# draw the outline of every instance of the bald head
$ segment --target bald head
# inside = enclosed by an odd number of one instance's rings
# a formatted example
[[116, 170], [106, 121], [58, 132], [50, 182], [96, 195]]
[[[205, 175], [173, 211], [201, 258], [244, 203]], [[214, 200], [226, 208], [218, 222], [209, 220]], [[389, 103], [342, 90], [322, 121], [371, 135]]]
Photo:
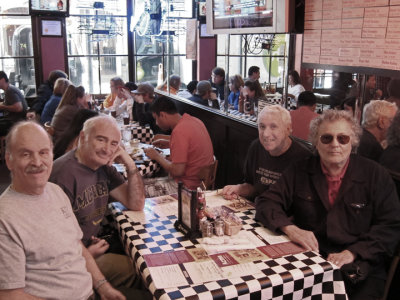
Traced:
[[12, 188], [17, 192], [30, 195], [38, 195], [42, 194], [46, 185], [52, 169], [53, 162], [52, 143], [50, 138], [44, 129], [39, 125], [33, 122], [20, 122], [12, 128], [6, 139], [7, 146], [6, 151], [6, 162], [12, 176]]
[[6, 137], [6, 153], [12, 153], [12, 147], [15, 145], [13, 144], [19, 141], [19, 134], [21, 134], [21, 132], [29, 132], [33, 134], [34, 136], [41, 135], [47, 138], [52, 148], [52, 141], [50, 137], [43, 127], [36, 123], [31, 121], [24, 121], [18, 123], [14, 126], [13, 126]]

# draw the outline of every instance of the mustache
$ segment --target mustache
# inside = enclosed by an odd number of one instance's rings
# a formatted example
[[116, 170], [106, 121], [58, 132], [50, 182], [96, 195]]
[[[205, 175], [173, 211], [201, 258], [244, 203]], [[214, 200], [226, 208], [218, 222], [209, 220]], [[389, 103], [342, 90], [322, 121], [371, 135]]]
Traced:
[[43, 165], [42, 165], [38, 167], [34, 166], [29, 166], [26, 168], [26, 172], [29, 173], [39, 173], [45, 171], [47, 171], [47, 166]]

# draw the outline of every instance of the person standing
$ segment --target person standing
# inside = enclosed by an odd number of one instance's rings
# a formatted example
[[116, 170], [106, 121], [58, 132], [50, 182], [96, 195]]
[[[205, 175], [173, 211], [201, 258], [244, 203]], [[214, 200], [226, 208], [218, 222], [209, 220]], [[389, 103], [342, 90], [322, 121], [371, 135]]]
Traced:
[[299, 95], [297, 104], [298, 106], [296, 110], [291, 110], [290, 114], [292, 122], [292, 135], [296, 137], [300, 138], [304, 140], [308, 140], [309, 130], [309, 126], [311, 121], [319, 115], [315, 113], [316, 103], [316, 97], [313, 92], [309, 91], [304, 91]]

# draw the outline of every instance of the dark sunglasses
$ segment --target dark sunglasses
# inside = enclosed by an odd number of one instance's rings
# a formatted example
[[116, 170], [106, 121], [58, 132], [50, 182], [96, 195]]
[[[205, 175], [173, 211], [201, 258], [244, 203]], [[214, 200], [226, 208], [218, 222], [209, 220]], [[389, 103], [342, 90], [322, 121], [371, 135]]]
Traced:
[[[336, 136], [337, 141], [341, 144], [344, 145], [348, 144], [350, 140], [350, 136], [348, 135], [341, 134]], [[333, 141], [334, 137], [333, 135], [329, 134], [323, 134], [325, 135], [321, 135], [320, 138], [321, 143], [325, 144], [329, 144]]]

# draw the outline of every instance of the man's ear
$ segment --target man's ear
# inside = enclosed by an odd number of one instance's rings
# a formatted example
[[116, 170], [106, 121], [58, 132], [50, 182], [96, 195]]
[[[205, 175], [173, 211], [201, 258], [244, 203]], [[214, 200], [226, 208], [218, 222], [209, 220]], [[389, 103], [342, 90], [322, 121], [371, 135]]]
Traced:
[[10, 154], [11, 153], [7, 152], [5, 154], [5, 159], [7, 167], [10, 171], [12, 171], [11, 168], [12, 170], [11, 166], [10, 161], [12, 159]]
[[378, 129], [383, 129], [384, 127], [384, 117], [382, 116], [380, 116], [377, 121], [377, 125]]
[[79, 141], [78, 145], [81, 144], [81, 145], [83, 144], [85, 139], [85, 135], [83, 130], [81, 130], [81, 132], [79, 134]]

